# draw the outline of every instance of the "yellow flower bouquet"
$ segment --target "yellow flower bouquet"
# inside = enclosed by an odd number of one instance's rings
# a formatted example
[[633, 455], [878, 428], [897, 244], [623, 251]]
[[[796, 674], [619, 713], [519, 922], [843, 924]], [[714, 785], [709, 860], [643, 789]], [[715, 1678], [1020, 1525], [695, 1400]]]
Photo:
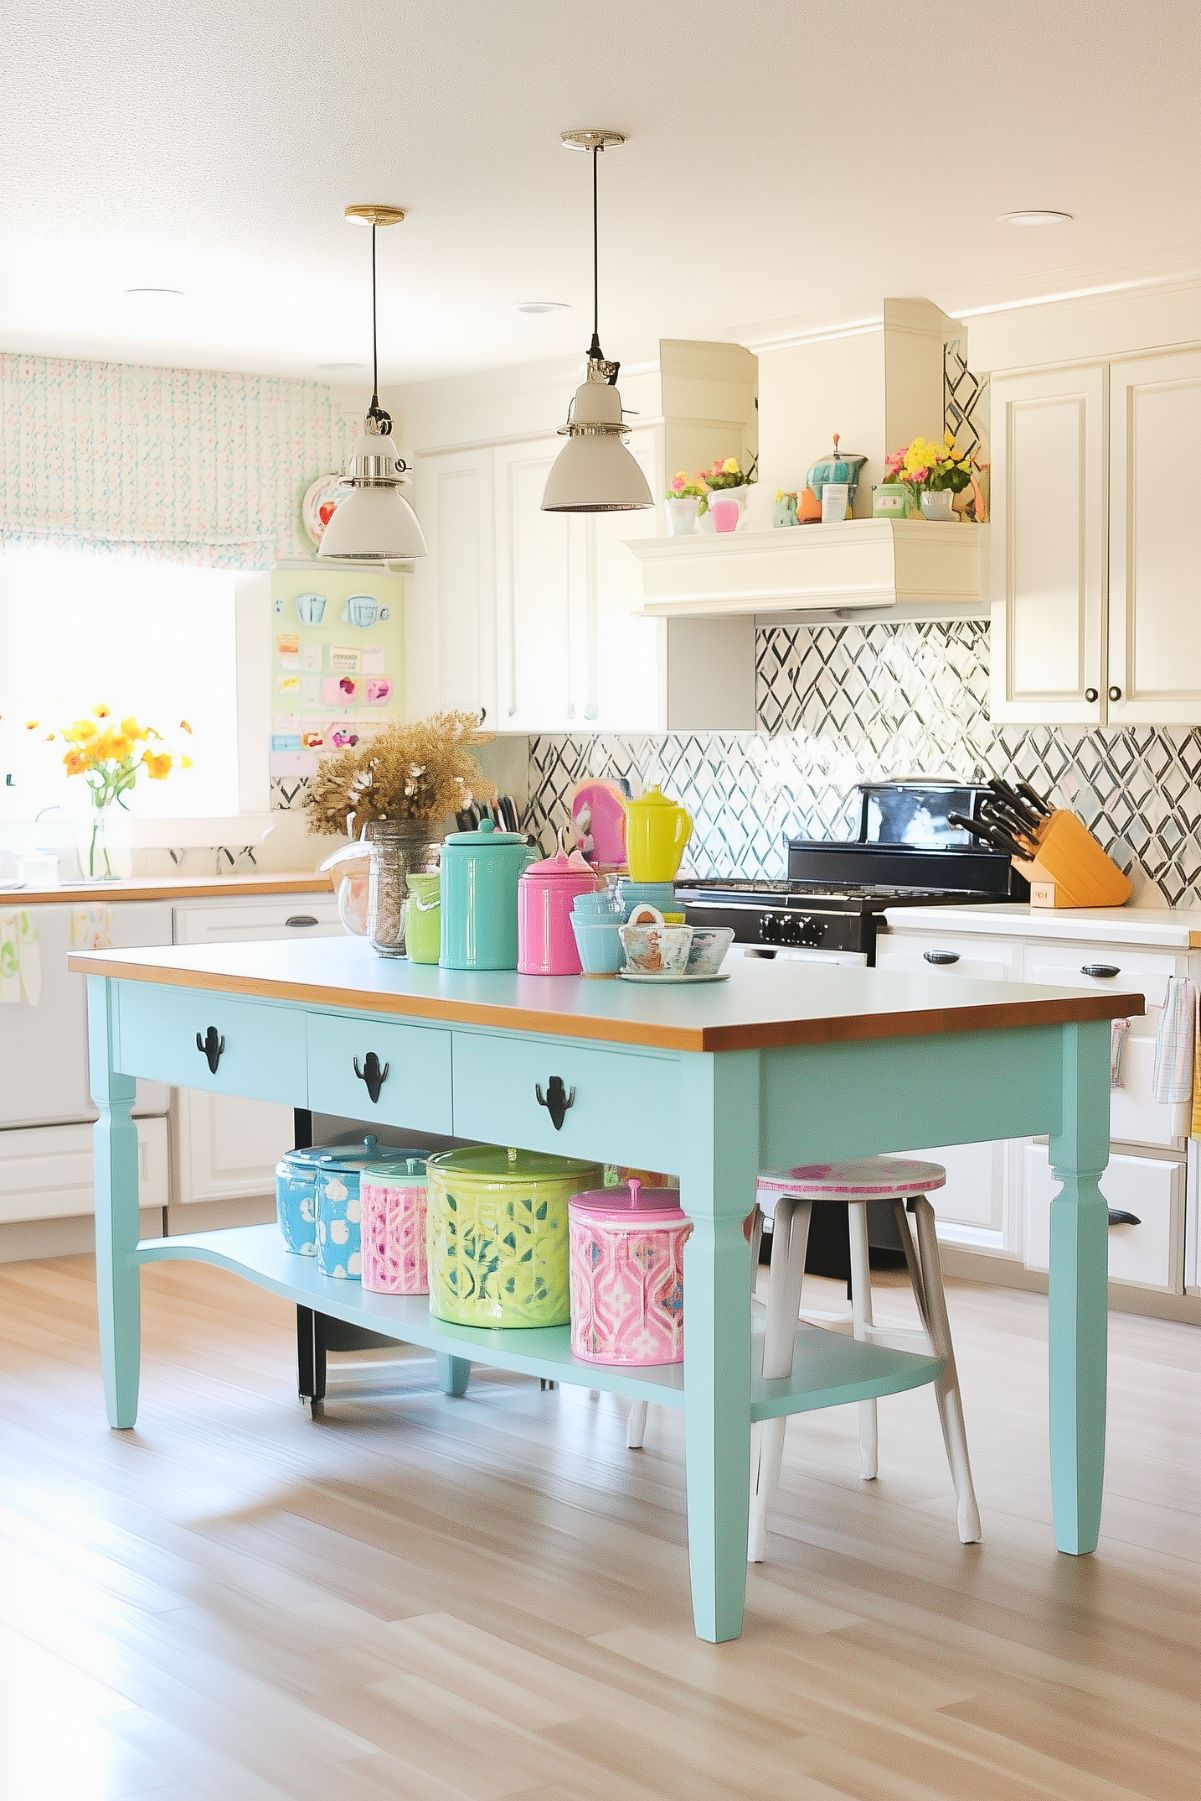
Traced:
[[[69, 725], [44, 734], [48, 742], [60, 737], [65, 746], [62, 761], [68, 777], [83, 776], [89, 790], [92, 812], [86, 847], [79, 855], [84, 875], [91, 879], [111, 879], [114, 874], [105, 832], [106, 810], [115, 804], [127, 809], [127, 796], [143, 772], [152, 780], [166, 780], [177, 760], [165, 749], [163, 736], [155, 727], [142, 725], [132, 714], [115, 722], [112, 709], [103, 703]], [[192, 759], [185, 754], [177, 762], [180, 769], [191, 768]], [[179, 721], [179, 729], [190, 736], [192, 728], [186, 720]], [[39, 730], [39, 721], [26, 721], [27, 731]]]
[[908, 446], [885, 457], [885, 482], [904, 485], [910, 491], [915, 507], [921, 493], [948, 491], [958, 493], [970, 484], [972, 464], [970, 455], [962, 456], [956, 447], [954, 436], [948, 429], [941, 444], [920, 436], [914, 438]]

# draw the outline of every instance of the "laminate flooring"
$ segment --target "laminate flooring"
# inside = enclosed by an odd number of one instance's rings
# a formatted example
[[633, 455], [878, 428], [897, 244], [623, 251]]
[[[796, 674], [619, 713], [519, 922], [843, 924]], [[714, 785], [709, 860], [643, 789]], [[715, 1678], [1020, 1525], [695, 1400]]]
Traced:
[[[1198, 1801], [1201, 1779], [1201, 1334], [1192, 1327], [1114, 1316], [1108, 1490], [1099, 1555], [1075, 1561], [1053, 1551], [1046, 1461], [1045, 1300], [1023, 1292], [955, 1283], [950, 1290], [985, 1543], [962, 1548], [930, 1390], [881, 1402], [881, 1480], [859, 1481], [854, 1408], [806, 1416], [791, 1425], [769, 1563], [750, 1572], [746, 1636], [721, 1648], [694, 1640], [688, 1600], [681, 1419], [653, 1410], [645, 1451], [624, 1449], [624, 1404], [481, 1371], [464, 1401], [441, 1396], [428, 1361], [409, 1356], [381, 1375], [339, 1361], [323, 1419], [313, 1423], [294, 1398], [292, 1310], [223, 1272], [176, 1263], [146, 1269], [143, 1407], [136, 1432], [110, 1434], [101, 1407], [90, 1261], [76, 1258], [0, 1268], [0, 1796], [5, 1801], [731, 1801]], [[877, 1314], [904, 1320], [910, 1297], [883, 1279]]]

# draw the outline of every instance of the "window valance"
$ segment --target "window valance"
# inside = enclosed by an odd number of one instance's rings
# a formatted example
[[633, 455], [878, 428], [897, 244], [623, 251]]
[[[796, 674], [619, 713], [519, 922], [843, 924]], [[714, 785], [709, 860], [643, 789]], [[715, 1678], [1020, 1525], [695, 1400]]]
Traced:
[[326, 385], [304, 380], [0, 353], [0, 541], [102, 549], [215, 567], [268, 568], [277, 558], [313, 555], [300, 515], [303, 493], [314, 479], [341, 467], [350, 436]]

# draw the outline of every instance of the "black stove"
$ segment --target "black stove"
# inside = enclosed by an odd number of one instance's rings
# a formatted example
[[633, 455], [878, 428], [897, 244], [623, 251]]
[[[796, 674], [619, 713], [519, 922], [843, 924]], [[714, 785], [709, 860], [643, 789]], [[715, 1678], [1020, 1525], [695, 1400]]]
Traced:
[[887, 908], [905, 905], [971, 904], [1025, 898], [1028, 889], [1002, 852], [990, 850], [947, 821], [952, 812], [974, 818], [987, 787], [920, 779], [858, 786], [858, 836], [852, 840], [787, 838], [787, 880], [681, 878], [675, 888], [689, 923], [732, 926], [737, 942], [773, 950], [819, 950], [862, 954], [872, 963], [881, 917]]

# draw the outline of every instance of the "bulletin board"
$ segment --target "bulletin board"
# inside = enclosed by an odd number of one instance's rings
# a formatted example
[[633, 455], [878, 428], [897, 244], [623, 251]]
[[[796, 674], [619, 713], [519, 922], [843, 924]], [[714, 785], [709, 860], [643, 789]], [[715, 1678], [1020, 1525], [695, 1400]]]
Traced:
[[322, 756], [344, 746], [362, 742], [403, 717], [403, 577], [391, 572], [316, 567], [278, 570], [272, 574], [270, 775], [274, 778], [312, 776]]

